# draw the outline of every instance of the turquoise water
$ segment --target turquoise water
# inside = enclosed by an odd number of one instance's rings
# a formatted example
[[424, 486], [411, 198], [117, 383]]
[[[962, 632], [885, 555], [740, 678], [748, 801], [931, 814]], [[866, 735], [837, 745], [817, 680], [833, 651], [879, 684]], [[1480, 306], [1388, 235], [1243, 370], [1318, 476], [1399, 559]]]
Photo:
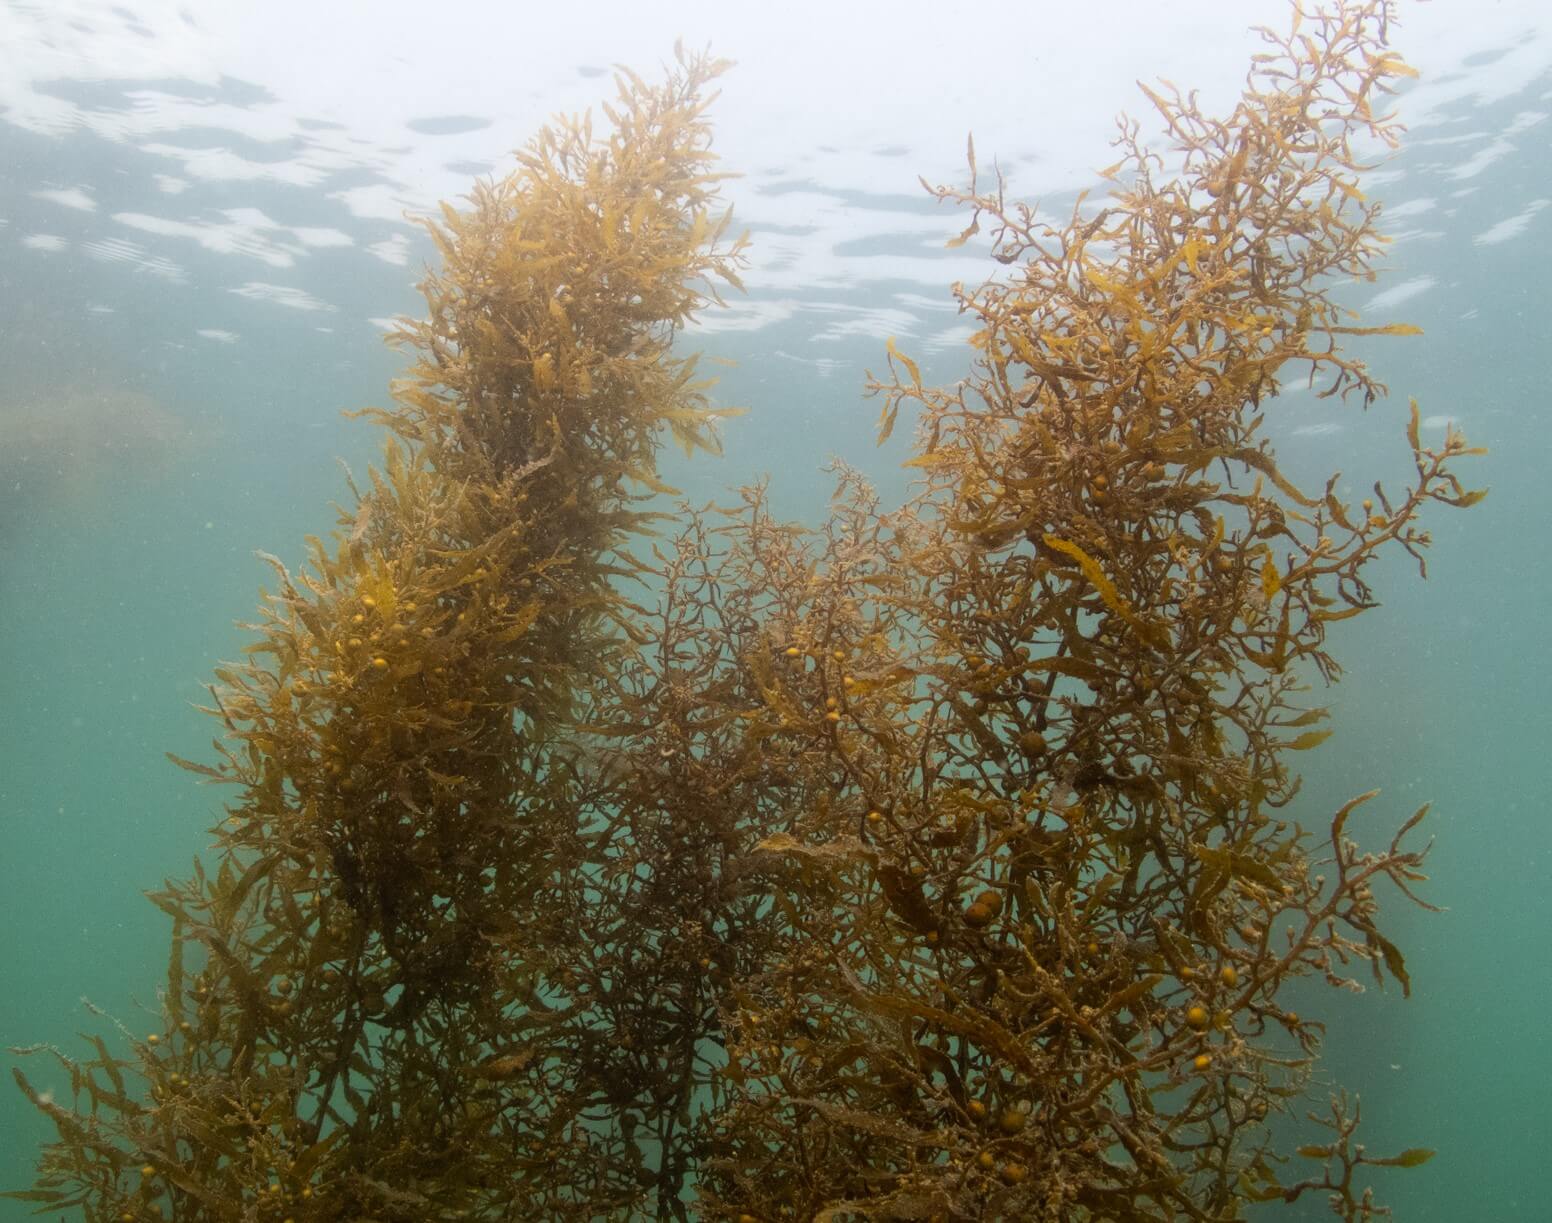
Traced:
[[[444, 107], [403, 114], [394, 140], [364, 125], [356, 157], [350, 120], [318, 104], [276, 35], [273, 61], [238, 57], [251, 78], [219, 72], [225, 34], [189, 51], [200, 26], [174, 11], [74, 7], [73, 57], [39, 9], [10, 5], [17, 63], [0, 116], [0, 531], [0, 1044], [80, 1047], [75, 1032], [104, 1028], [81, 1007], [83, 995], [137, 1032], [151, 1023], [166, 956], [166, 920], [139, 896], [203, 851], [220, 803], [162, 755], [209, 758], [210, 721], [192, 708], [215, 661], [236, 656], [265, 571], [254, 548], [297, 559], [303, 534], [327, 532], [343, 488], [335, 457], [362, 471], [378, 447], [371, 430], [339, 410], [382, 401], [397, 364], [374, 321], [418, 309], [412, 283], [429, 247], [400, 216], [502, 158], [545, 111], [606, 92], [597, 68], [633, 48], [586, 49], [587, 30], [564, 30], [568, 51], [495, 122], [503, 83], [461, 80]], [[1342, 467], [1355, 488], [1405, 477], [1405, 396], [1415, 395], [1434, 441], [1449, 418], [1493, 452], [1470, 474], [1493, 495], [1471, 513], [1434, 513], [1428, 582], [1395, 556], [1373, 575], [1385, 605], [1332, 636], [1347, 676], [1332, 694], [1336, 735], [1309, 759], [1300, 817], [1314, 826], [1351, 794], [1382, 788], [1355, 831], [1376, 837], [1429, 801], [1433, 914], [1395, 906], [1389, 929], [1407, 954], [1414, 994], [1312, 992], [1306, 1007], [1331, 1025], [1322, 1079], [1360, 1092], [1370, 1150], [1437, 1147], [1427, 1168], [1375, 1176], [1402, 1220], [1552, 1218], [1552, 1063], [1545, 1018], [1552, 1006], [1552, 836], [1539, 791], [1552, 734], [1547, 355], [1552, 349], [1552, 73], [1531, 52], [1548, 44], [1527, 5], [1523, 22], [1497, 26], [1502, 43], [1468, 50], [1436, 13], [1420, 51], [1396, 41], [1425, 72], [1407, 146], [1374, 183], [1399, 239], [1382, 282], [1348, 289], [1351, 304], [1427, 332], [1363, 350], [1395, 396], [1363, 414], [1290, 393], [1267, 416], [1290, 475]], [[940, 247], [963, 224], [919, 196], [914, 174], [952, 175], [963, 140], [924, 133], [914, 97], [893, 140], [877, 96], [853, 113], [810, 103], [786, 113], [764, 90], [805, 46], [801, 37], [737, 27], [707, 31], [745, 65], [727, 80], [724, 154], [750, 177], [729, 189], [756, 242], [748, 297], [685, 341], [731, 359], [718, 395], [752, 410], [727, 426], [722, 460], [669, 461], [670, 476], [698, 501], [770, 471], [778, 512], [816, 519], [832, 484], [819, 468], [837, 453], [876, 474], [887, 502], [903, 492], [904, 439], [878, 451], [860, 385], [892, 334], [941, 382], [964, 369], [946, 284], [985, 274], [984, 260]], [[1106, 163], [1103, 125], [1072, 124], [1085, 149], [1027, 139], [1014, 150], [1015, 187], [1064, 210], [1089, 169]], [[1101, 119], [1137, 102], [1132, 75], [1187, 76], [1202, 50], [1139, 33], [1083, 85], [1102, 100]], [[940, 122], [957, 130], [1019, 130], [992, 71], [939, 97]], [[0, 1184], [23, 1185], [44, 1126], [17, 1093], [0, 1092]], [[878, 51], [848, 25], [812, 71], [839, 72]], [[1249, 50], [1235, 20], [1210, 82], [1220, 88]], [[947, 30], [918, 54], [956, 64], [969, 33]], [[1185, 7], [1180, 38], [1214, 18], [1199, 4]], [[34, 1058], [28, 1075], [67, 1094], [69, 1086]], [[1044, 87], [1061, 91], [1062, 56], [1047, 56]], [[663, 49], [655, 42], [633, 60], [647, 70]], [[1283, 1217], [1322, 1217], [1316, 1202]], [[1281, 6], [1246, 5], [1271, 21]]]

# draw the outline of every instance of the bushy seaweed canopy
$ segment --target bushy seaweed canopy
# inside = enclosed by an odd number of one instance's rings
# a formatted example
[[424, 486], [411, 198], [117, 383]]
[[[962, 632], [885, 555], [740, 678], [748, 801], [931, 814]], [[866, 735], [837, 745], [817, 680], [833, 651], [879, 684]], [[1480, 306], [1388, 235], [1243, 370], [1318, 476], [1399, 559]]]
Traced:
[[975, 327], [971, 377], [936, 389], [892, 343], [879, 395], [886, 436], [903, 408], [919, 418], [920, 493], [892, 513], [844, 469], [831, 519], [815, 531], [773, 521], [758, 486], [729, 509], [654, 511], [657, 448], [665, 428], [689, 448], [715, 444], [714, 413], [670, 338], [737, 273], [744, 243], [726, 239], [704, 112], [721, 63], [687, 53], [658, 87], [623, 72], [605, 137], [573, 118], [541, 131], [511, 174], [428, 226], [443, 262], [423, 283], [428, 317], [393, 336], [414, 358], [385, 411], [386, 457], [299, 574], [279, 563], [247, 661], [217, 670], [218, 765], [180, 764], [240, 790], [217, 829], [217, 867], [154, 894], [175, 925], [161, 1030], [68, 1067], [75, 1108], [21, 1085], [59, 1129], [28, 1200], [94, 1220], [813, 1219], [1229, 1220], [1255, 1202], [1324, 1193], [1346, 1219], [1375, 1211], [1356, 1168], [1428, 1156], [1363, 1157], [1340, 1099], [1302, 1174], [1274, 1153], [1265, 1123], [1300, 1097], [1324, 1029], [1284, 1000], [1296, 977], [1350, 986], [1354, 964], [1409, 984], [1402, 954], [1378, 928], [1378, 883], [1411, 893], [1422, 856], [1395, 839], [1367, 853], [1348, 834], [1358, 797], [1317, 836], [1296, 821], [1290, 756], [1325, 737], [1308, 684], [1337, 676], [1327, 628], [1374, 605], [1364, 566], [1390, 546], [1421, 556], [1425, 505], [1476, 501], [1451, 472], [1464, 440], [1428, 450], [1408, 426], [1416, 482], [1355, 505], [1282, 477], [1261, 425], [1288, 375], [1367, 404], [1384, 390], [1336, 343], [1359, 329], [1327, 294], [1381, 250], [1354, 142], [1394, 143], [1399, 127], [1380, 106], [1405, 64], [1385, 48], [1388, 3], [1354, 0], [1271, 34], [1228, 118], [1203, 116], [1189, 94], [1149, 92], [1173, 139], [1159, 156], [1123, 123], [1109, 200], [1049, 223], [981, 178], [933, 194], [967, 207], [1003, 271], [955, 296]]

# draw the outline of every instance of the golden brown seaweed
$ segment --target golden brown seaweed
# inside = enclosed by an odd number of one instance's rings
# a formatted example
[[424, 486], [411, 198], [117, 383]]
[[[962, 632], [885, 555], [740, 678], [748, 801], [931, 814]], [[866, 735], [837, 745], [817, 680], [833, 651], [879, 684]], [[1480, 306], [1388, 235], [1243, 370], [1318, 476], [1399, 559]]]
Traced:
[[859, 474], [840, 467], [832, 516], [816, 530], [775, 521], [761, 485], [730, 507], [664, 513], [656, 457], [664, 433], [691, 450], [716, 444], [705, 383], [669, 341], [743, 261], [719, 207], [705, 110], [720, 63], [690, 54], [655, 88], [623, 69], [606, 136], [586, 118], [555, 121], [520, 154], [518, 170], [427, 225], [443, 262], [423, 283], [429, 313], [393, 336], [412, 358], [390, 408], [365, 413], [388, 431], [382, 463], [297, 574], [279, 562], [246, 660], [216, 670], [217, 765], [175, 762], [239, 792], [219, 827], [216, 866], [153, 894], [174, 924], [161, 1030], [67, 1066], [75, 1108], [19, 1084], [59, 1131], [25, 1200], [92, 1220], [813, 1219], [1232, 1220], [1250, 1204], [1326, 1192], [1350, 1220], [1374, 1212], [1358, 1167], [1423, 1163], [1428, 1151], [1373, 1159], [1351, 1142], [1358, 1111], [1338, 1099], [1309, 1177], [1290, 1177], [1265, 1125], [1300, 1100], [1325, 1029], [1285, 1001], [1296, 977], [1354, 987], [1353, 964], [1411, 988], [1403, 954], [1378, 926], [1380, 880], [1414, 899], [1423, 854], [1403, 845], [1421, 810], [1378, 852], [1348, 835], [1363, 794], [1315, 837], [1292, 816], [1298, 785], [1287, 758], [1326, 737], [1309, 686], [1339, 676], [1326, 628], [1375, 605], [1364, 569], [1395, 544], [1421, 561], [1427, 503], [1474, 504], [1453, 473], [1464, 439], [1425, 449], [1410, 418], [1416, 483], [1357, 507], [1285, 479], [1261, 427], [1284, 377], [1369, 403], [1384, 391], [1338, 340], [1408, 327], [1357, 328], [1329, 296], [1335, 277], [1368, 276], [1382, 243], [1352, 143], [1396, 140], [1387, 82], [1411, 72], [1385, 45], [1388, 3], [1352, 0], [1267, 38], [1236, 111], [1216, 120], [1176, 89], [1146, 90], [1172, 137], [1160, 155], [1123, 122], [1109, 200], [1050, 223], [981, 180], [971, 144], [969, 187], [932, 189], [972, 213], [954, 245], [987, 232], [1000, 274], [954, 294], [975, 325], [973, 376], [943, 389], [890, 341], [880, 426], [915, 415], [920, 493], [888, 513]]

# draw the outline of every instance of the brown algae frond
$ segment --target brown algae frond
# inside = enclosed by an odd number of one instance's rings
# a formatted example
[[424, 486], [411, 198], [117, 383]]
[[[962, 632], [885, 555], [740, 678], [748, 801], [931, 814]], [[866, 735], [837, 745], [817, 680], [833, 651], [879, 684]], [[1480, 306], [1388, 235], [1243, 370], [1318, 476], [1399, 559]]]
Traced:
[[1335, 277], [1368, 276], [1381, 244], [1354, 142], [1396, 140], [1388, 84], [1411, 71], [1384, 43], [1390, 5], [1353, 0], [1268, 33], [1234, 113], [1213, 118], [1180, 90], [1147, 93], [1170, 132], [1173, 171], [1123, 122], [1109, 198], [1047, 222], [971, 165], [968, 186], [934, 188], [992, 238], [996, 276], [954, 294], [975, 325], [972, 377], [935, 388], [892, 342], [871, 384], [886, 436], [903, 409], [918, 418], [916, 498], [887, 513], [859, 474], [842, 468], [831, 518], [815, 531], [775, 521], [760, 485], [730, 508], [663, 513], [656, 457], [665, 434], [691, 450], [716, 443], [706, 381], [670, 346], [677, 329], [737, 281], [744, 250], [719, 202], [706, 110], [721, 63], [683, 51], [661, 85], [622, 71], [604, 135], [586, 118], [555, 121], [519, 155], [517, 169], [428, 224], [443, 263], [423, 281], [428, 316], [394, 335], [412, 361], [384, 411], [385, 457], [300, 573], [279, 563], [245, 660], [218, 669], [209, 709], [225, 732], [216, 764], [178, 763], [232, 787], [214, 867], [153, 894], [174, 924], [162, 1029], [69, 1066], [74, 1108], [21, 1085], [58, 1128], [26, 1200], [93, 1220], [790, 1219], [1232, 1219], [1253, 1203], [1324, 1193], [1346, 1219], [1372, 1216], [1361, 1165], [1416, 1165], [1429, 1151], [1373, 1159], [1351, 1141], [1358, 1111], [1338, 1099], [1304, 1176], [1287, 1170], [1264, 1124], [1300, 1098], [1325, 1030], [1285, 1002], [1296, 977], [1349, 985], [1354, 968], [1410, 986], [1404, 957], [1378, 924], [1382, 880], [1414, 899], [1423, 854], [1406, 843], [1421, 810], [1376, 852], [1352, 838], [1369, 793], [1343, 806], [1318, 838], [1293, 821], [1294, 758], [1326, 737], [1308, 684], [1339, 676], [1328, 630], [1374, 605], [1368, 562], [1397, 547], [1422, 561], [1424, 509], [1479, 500], [1454, 475], [1464, 439], [1429, 450], [1409, 426], [1416, 481], [1356, 505], [1284, 477], [1261, 426], [1285, 377], [1368, 403], [1384, 392], [1341, 339], [1411, 329], [1357, 326], [1328, 296]]

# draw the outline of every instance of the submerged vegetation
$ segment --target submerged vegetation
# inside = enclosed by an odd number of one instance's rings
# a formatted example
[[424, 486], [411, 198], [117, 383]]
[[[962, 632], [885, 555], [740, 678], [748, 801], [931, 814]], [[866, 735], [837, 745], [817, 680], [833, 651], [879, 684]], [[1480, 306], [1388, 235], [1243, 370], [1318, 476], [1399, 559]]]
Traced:
[[1234, 113], [1215, 119], [1175, 89], [1149, 93], [1173, 140], [1161, 157], [1124, 122], [1108, 200], [1048, 222], [970, 164], [969, 185], [933, 189], [991, 237], [996, 276], [954, 294], [975, 328], [970, 377], [935, 388], [892, 342], [872, 383], [886, 436], [902, 412], [918, 420], [916, 496], [889, 512], [850, 469], [821, 528], [774, 521], [760, 486], [732, 506], [664, 513], [655, 456], [665, 431], [689, 449], [715, 447], [715, 416], [692, 360], [671, 354], [674, 332], [737, 281], [745, 244], [729, 237], [704, 115], [721, 63], [685, 52], [662, 85], [623, 72], [604, 136], [585, 118], [556, 120], [519, 155], [518, 169], [428, 225], [443, 261], [423, 282], [428, 314], [392, 337], [413, 359], [384, 411], [385, 457], [299, 573], [279, 562], [247, 660], [216, 671], [217, 763], [178, 762], [238, 791], [218, 828], [215, 865], [153, 894], [174, 925], [161, 1028], [65, 1064], [74, 1108], [18, 1081], [59, 1130], [26, 1200], [94, 1220], [859, 1219], [1231, 1220], [1255, 1203], [1318, 1195], [1349, 1220], [1376, 1214], [1362, 1167], [1422, 1163], [1428, 1151], [1372, 1158], [1351, 1140], [1357, 1110], [1336, 1099], [1325, 1143], [1279, 1155], [1267, 1121], [1299, 1106], [1324, 1029], [1286, 1001], [1296, 979], [1409, 978], [1378, 917], [1384, 883], [1413, 899], [1423, 853], [1405, 842], [1423, 811], [1365, 851], [1355, 829], [1379, 822], [1369, 793], [1308, 828], [1291, 762], [1326, 736], [1310, 685], [1339, 675], [1327, 631], [1375, 604], [1366, 566], [1388, 549], [1423, 555], [1422, 510], [1477, 501], [1453, 474], [1464, 440], [1423, 447], [1411, 415], [1415, 481], [1355, 503], [1283, 477], [1262, 424], [1285, 377], [1367, 405], [1383, 392], [1341, 338], [1408, 327], [1360, 328], [1328, 295], [1382, 250], [1355, 143], [1394, 144], [1388, 85], [1411, 70], [1384, 46], [1389, 4], [1353, 0], [1266, 37]]

